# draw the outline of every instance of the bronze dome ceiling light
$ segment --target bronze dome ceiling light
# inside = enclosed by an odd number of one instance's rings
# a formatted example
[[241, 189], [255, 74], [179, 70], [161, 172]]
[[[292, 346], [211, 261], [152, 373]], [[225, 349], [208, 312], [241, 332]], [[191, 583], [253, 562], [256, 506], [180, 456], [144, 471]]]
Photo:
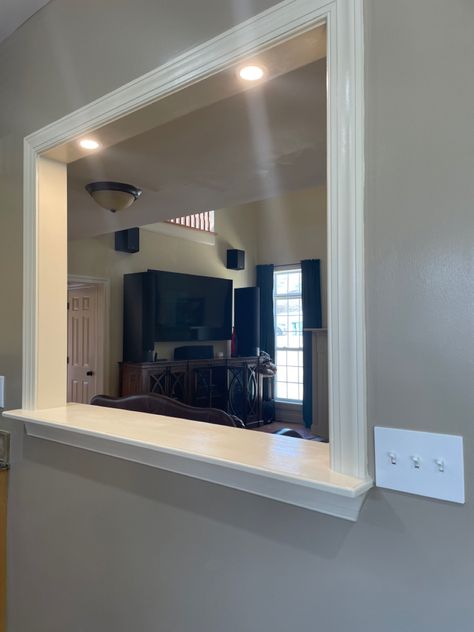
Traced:
[[121, 211], [131, 206], [138, 198], [142, 194], [142, 190], [132, 185], [124, 183], [109, 181], [104, 181], [100, 182], [92, 182], [86, 185], [85, 189], [99, 206], [112, 212]]

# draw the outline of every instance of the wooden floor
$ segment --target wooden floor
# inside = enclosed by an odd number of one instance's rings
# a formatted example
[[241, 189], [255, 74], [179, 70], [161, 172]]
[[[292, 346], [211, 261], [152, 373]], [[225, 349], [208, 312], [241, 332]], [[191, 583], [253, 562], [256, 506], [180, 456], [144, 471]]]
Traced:
[[302, 424], [295, 423], [291, 423], [279, 422], [275, 421], [253, 429], [258, 432], [272, 433], [284, 428], [289, 428], [294, 430], [298, 432], [306, 439], [311, 440], [322, 441], [322, 439], [313, 433]]

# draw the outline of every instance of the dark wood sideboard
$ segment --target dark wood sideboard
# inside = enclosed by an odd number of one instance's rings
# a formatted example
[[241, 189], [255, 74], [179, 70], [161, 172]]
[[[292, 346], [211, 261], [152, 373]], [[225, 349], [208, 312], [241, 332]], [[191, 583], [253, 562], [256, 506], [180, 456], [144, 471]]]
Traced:
[[143, 362], [120, 362], [120, 395], [125, 396], [134, 394], [153, 393], [161, 394], [193, 406], [218, 408], [237, 416], [249, 427], [256, 425], [264, 421], [265, 412], [264, 401], [264, 378], [258, 369], [259, 357], [243, 357], [241, 358], [222, 358], [198, 360]]

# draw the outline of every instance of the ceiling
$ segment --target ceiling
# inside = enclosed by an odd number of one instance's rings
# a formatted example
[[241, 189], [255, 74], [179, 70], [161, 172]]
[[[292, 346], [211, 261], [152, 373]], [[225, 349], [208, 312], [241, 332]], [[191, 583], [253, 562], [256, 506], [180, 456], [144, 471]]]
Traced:
[[[171, 90], [168, 94], [105, 124], [94, 130], [90, 130], [90, 135], [100, 143], [101, 152], [126, 140], [144, 133], [217, 102], [247, 91], [255, 89], [255, 84], [243, 82], [238, 75], [241, 66], [249, 63], [259, 65], [265, 68], [265, 81], [269, 81], [326, 57], [327, 41], [325, 24], [315, 28], [272, 46], [229, 66], [225, 66], [216, 72], [175, 92]], [[54, 160], [68, 164], [98, 152], [81, 148], [77, 138], [73, 138], [51, 148], [45, 152], [45, 156]]]
[[[101, 150], [70, 162], [68, 166], [68, 227], [70, 239], [89, 237], [136, 226], [142, 226], [203, 210], [226, 208], [277, 196], [285, 192], [323, 184], [326, 180], [326, 59], [321, 57], [321, 43], [317, 59], [308, 63], [308, 50], [315, 59], [314, 35], [296, 43], [291, 54], [287, 47], [272, 53], [272, 62], [281, 67], [282, 61], [292, 57], [299, 65], [251, 88], [232, 93], [228, 88], [236, 85], [234, 71], [214, 80], [220, 87], [227, 86], [219, 98], [217, 89], [212, 99], [201, 99], [201, 107], [189, 109], [190, 104], [196, 103], [196, 92], [182, 93], [179, 104], [173, 102], [148, 114], [146, 130], [109, 145], [105, 144]], [[144, 193], [131, 208], [116, 214], [99, 208], [84, 190], [86, 183], [98, 180], [112, 180], [129, 183], [142, 189]], [[77, 145], [67, 148], [66, 153], [77, 152]], [[214, 92], [211, 84], [203, 84], [202, 92], [209, 88]], [[98, 135], [101, 140], [108, 136], [101, 130]], [[154, 116], [156, 123], [153, 128], [149, 124]], [[140, 117], [140, 126], [147, 117]]]
[[[71, 239], [92, 236], [134, 226], [142, 226], [200, 210], [226, 208], [277, 196], [285, 192], [323, 184], [326, 178], [326, 65], [323, 59], [262, 84], [255, 88], [210, 105], [70, 164], [68, 170], [69, 235]], [[84, 190], [85, 183], [98, 180], [114, 180], [130, 183], [143, 189], [143, 194], [131, 208], [115, 214], [99, 208]]]
[[49, 2], [49, 0], [1, 0], [0, 5], [0, 43], [4, 40], [39, 10]]

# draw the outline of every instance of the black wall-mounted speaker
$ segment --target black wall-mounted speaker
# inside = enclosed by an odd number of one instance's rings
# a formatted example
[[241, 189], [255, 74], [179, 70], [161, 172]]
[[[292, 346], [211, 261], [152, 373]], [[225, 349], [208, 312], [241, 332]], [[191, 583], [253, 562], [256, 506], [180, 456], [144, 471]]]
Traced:
[[233, 249], [227, 249], [227, 269], [240, 270], [245, 270], [245, 251], [241, 250]]
[[236, 289], [234, 295], [234, 322], [237, 341], [237, 355], [241, 357], [258, 356], [260, 352], [260, 288], [256, 287]]
[[115, 250], [120, 252], [133, 253], [139, 252], [139, 227], [132, 228], [115, 232]]

